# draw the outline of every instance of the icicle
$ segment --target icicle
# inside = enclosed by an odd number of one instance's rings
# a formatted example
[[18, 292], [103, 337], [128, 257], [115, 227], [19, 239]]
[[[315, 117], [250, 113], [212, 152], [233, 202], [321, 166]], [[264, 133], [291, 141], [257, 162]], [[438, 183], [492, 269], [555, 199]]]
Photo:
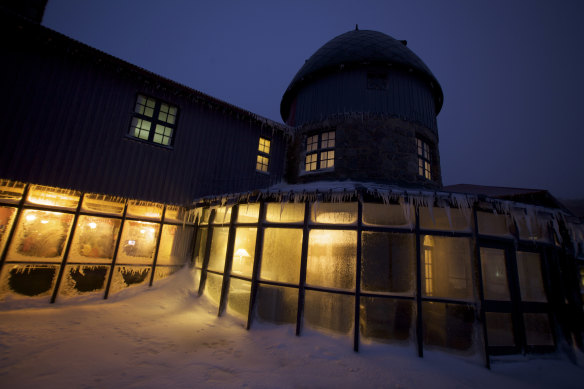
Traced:
[[453, 233], [454, 232], [454, 228], [451, 215], [451, 210], [448, 204], [444, 205], [444, 210], [446, 214], [449, 223], [450, 229]]
[[405, 201], [405, 197], [401, 196], [399, 200], [399, 203], [402, 209], [402, 211], [410, 229], [411, 230], [413, 230], [413, 224], [412, 222], [411, 207], [408, 200], [408, 202]]

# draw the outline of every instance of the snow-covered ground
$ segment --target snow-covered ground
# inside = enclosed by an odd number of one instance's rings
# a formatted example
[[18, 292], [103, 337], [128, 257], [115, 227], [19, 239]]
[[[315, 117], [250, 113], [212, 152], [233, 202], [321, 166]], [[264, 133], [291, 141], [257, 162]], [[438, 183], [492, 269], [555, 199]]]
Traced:
[[158, 283], [152, 288], [139, 287], [118, 293], [108, 300], [68, 301], [32, 308], [15, 308], [9, 301], [0, 306], [0, 388], [309, 388], [530, 388], [537, 387], [560, 388], [584, 388], [584, 368], [573, 364], [560, 354], [542, 357], [516, 357], [494, 362], [490, 372], [475, 360], [466, 360], [445, 353], [425, 351], [425, 358], [418, 358], [413, 348], [384, 345], [365, 345], [360, 353], [353, 353], [349, 339], [333, 337], [308, 330], [300, 337], [294, 336], [294, 327], [255, 323], [251, 331], [246, 331], [240, 319], [227, 315], [216, 317], [216, 309], [205, 297], [197, 298], [193, 289], [193, 274], [188, 268]]

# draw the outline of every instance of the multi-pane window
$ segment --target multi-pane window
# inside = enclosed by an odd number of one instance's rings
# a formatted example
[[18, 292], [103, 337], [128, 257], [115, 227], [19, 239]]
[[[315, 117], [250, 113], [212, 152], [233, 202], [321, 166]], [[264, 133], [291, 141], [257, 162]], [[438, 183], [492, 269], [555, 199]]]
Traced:
[[335, 142], [335, 131], [329, 131], [306, 137], [306, 145], [305, 168], [307, 172], [330, 168], [334, 168], [335, 150], [334, 152]]
[[270, 149], [271, 141], [268, 139], [260, 137], [259, 139], [258, 152], [256, 163], [256, 170], [263, 172], [268, 172], [269, 160]]
[[129, 135], [136, 138], [162, 145], [168, 146], [172, 146], [176, 127], [178, 108], [174, 106], [143, 95], [138, 95], [130, 128]]
[[429, 180], [433, 179], [432, 178], [431, 169], [431, 158], [430, 145], [417, 137], [416, 142], [417, 140], [418, 167], [418, 175], [419, 175]]

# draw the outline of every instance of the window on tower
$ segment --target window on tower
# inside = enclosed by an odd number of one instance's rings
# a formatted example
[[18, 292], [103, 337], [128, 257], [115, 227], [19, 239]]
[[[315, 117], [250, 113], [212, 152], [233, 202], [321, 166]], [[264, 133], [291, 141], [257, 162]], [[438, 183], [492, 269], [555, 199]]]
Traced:
[[128, 135], [133, 138], [169, 147], [173, 145], [177, 122], [178, 107], [177, 107], [144, 95], [138, 94], [131, 123], [130, 129]]
[[418, 165], [418, 175], [424, 177], [425, 179], [432, 180], [431, 165], [431, 156], [430, 145], [426, 142], [420, 138], [416, 138], [417, 145]]
[[268, 172], [269, 160], [271, 141], [268, 139], [260, 137], [259, 139], [258, 152], [256, 162], [256, 171], [267, 173]]
[[314, 171], [334, 168], [335, 154], [335, 131], [328, 131], [308, 136], [306, 140], [305, 171], [310, 172]]

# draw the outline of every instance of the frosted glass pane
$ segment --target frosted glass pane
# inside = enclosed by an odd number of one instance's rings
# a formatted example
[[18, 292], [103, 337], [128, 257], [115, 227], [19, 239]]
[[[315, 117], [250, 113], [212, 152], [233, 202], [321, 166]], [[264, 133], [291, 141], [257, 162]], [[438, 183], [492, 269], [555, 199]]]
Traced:
[[355, 289], [355, 278], [357, 231], [315, 230], [311, 230], [309, 234], [309, 242], [306, 277], [307, 284], [334, 288], [351, 289]]
[[7, 242], [8, 236], [15, 218], [17, 208], [7, 207], [3, 207], [3, 205], [0, 209], [0, 253], [2, 253]]
[[462, 238], [442, 237], [425, 235], [421, 237], [422, 285], [424, 296], [428, 296], [464, 300], [473, 300], [474, 296], [472, 284], [471, 259], [471, 241], [467, 238]]
[[73, 296], [99, 292], [103, 293], [106, 283], [110, 268], [109, 266], [97, 266], [93, 265], [89, 266], [85, 265], [70, 265], [65, 268], [64, 277], [59, 290], [59, 294], [65, 296]]
[[191, 212], [187, 212], [187, 210], [183, 207], [168, 205], [167, 204], [164, 219], [165, 222], [180, 222], [178, 223], [186, 222], [190, 224], [194, 223], [194, 217], [191, 219], [188, 217]]
[[465, 351], [473, 351], [473, 340], [475, 313], [472, 306], [457, 304], [449, 304], [433, 302], [423, 302], [422, 310], [423, 316], [423, 337], [425, 345], [435, 346], [446, 349]]
[[423, 229], [452, 231], [470, 231], [470, 216], [471, 210], [467, 210], [468, 214], [464, 214], [461, 209], [456, 208], [426, 207], [419, 207], [420, 219], [420, 227]]
[[224, 271], [227, 243], [228, 239], [229, 227], [214, 227], [213, 230], [208, 267], [209, 270], [217, 271], [223, 273]]
[[193, 227], [176, 225], [163, 225], [162, 233], [157, 260], [157, 265], [184, 265], [188, 260], [191, 252], [193, 233]]
[[360, 330], [362, 337], [379, 341], [392, 343], [408, 341], [411, 337], [415, 321], [414, 316], [415, 309], [413, 301], [370, 297], [361, 297], [360, 302]]
[[520, 239], [535, 241], [548, 242], [549, 238], [548, 223], [552, 223], [551, 215], [542, 214], [538, 214], [537, 217], [533, 214], [530, 218], [525, 215], [516, 218], [517, 225]]
[[489, 300], [510, 301], [510, 298], [507, 275], [505, 251], [500, 249], [487, 248], [481, 247], [480, 252], [483, 283], [484, 299]]
[[208, 224], [210, 218], [211, 210], [209, 209], [203, 209], [202, 211], [202, 215], [201, 219], [200, 224]]
[[307, 325], [320, 329], [329, 330], [333, 332], [344, 334], [349, 334], [353, 328], [355, 315], [355, 307], [354, 296], [348, 295], [307, 290], [305, 296], [304, 318]]
[[486, 312], [487, 333], [489, 346], [515, 346], [515, 341], [513, 331], [512, 315], [509, 313]]
[[96, 263], [110, 263], [113, 257], [115, 246], [118, 236], [121, 220], [92, 216], [81, 215], [78, 220], [73, 240], [68, 259], [69, 262]]
[[354, 224], [357, 220], [357, 202], [353, 202], [349, 203], [311, 203], [311, 220], [313, 223], [332, 224]]
[[215, 217], [213, 221], [213, 224], [229, 224], [231, 219], [232, 207], [220, 207], [215, 209], [216, 213], [215, 212]]
[[305, 207], [304, 203], [268, 203], [266, 213], [266, 221], [270, 222], [279, 223], [303, 223], [304, 219], [304, 213]]
[[83, 199], [82, 206], [82, 210], [86, 212], [99, 213], [121, 216], [123, 212], [125, 204], [125, 199], [119, 197], [102, 195], [96, 194], [86, 194]]
[[153, 260], [154, 254], [156, 247], [156, 242], [159, 228], [158, 224], [154, 223], [126, 220], [124, 226], [122, 233], [122, 237], [119, 248], [116, 263], [141, 264], [151, 264]]
[[208, 232], [207, 228], [199, 228], [197, 232], [196, 240], [195, 245], [195, 257], [194, 262], [196, 267], [202, 268], [203, 264]]
[[523, 315], [525, 330], [527, 344], [531, 346], [554, 346], [554, 340], [552, 335], [550, 323], [548, 315], [544, 313], [524, 313]]
[[194, 287], [193, 289], [195, 292], [199, 290], [201, 275], [201, 270], [195, 268], [193, 278], [194, 276]]
[[416, 256], [415, 241], [415, 234], [402, 234], [379, 232], [362, 232], [362, 254], [361, 285], [362, 291], [373, 292], [404, 293], [409, 295], [413, 294]]
[[298, 289], [294, 288], [265, 285], [259, 285], [257, 294], [256, 302], [257, 306], [256, 311], [256, 317], [260, 320], [278, 324], [291, 323], [296, 323], [297, 315]]
[[238, 216], [237, 221], [240, 223], [258, 223], [260, 203], [255, 204], [240, 204], [238, 212]]
[[511, 221], [508, 216], [500, 214], [489, 213], [485, 212], [477, 212], [477, 216], [478, 228], [480, 234], [500, 236], [513, 236], [510, 232]]
[[168, 277], [172, 275], [183, 268], [182, 266], [159, 266], [157, 265], [155, 269], [154, 276], [154, 282]]
[[142, 285], [148, 285], [150, 278], [151, 266], [115, 266], [110, 289], [110, 294], [116, 293], [127, 288]]
[[6, 263], [3, 267], [0, 279], [0, 295], [11, 295], [32, 297], [47, 296], [51, 295], [54, 287], [59, 267], [58, 265], [32, 264], [10, 264]]
[[363, 203], [363, 224], [377, 226], [385, 226], [409, 228], [415, 224], [415, 215], [413, 206], [409, 205], [405, 205], [387, 204]]
[[36, 204], [69, 209], [74, 210], [77, 206], [80, 198], [81, 192], [65, 189], [36, 185], [32, 185], [29, 190], [26, 202], [30, 204]]
[[31, 210], [23, 210], [17, 226], [15, 234], [10, 244], [10, 248], [7, 259], [12, 260], [38, 261], [49, 262], [60, 262], [62, 258], [64, 247], [69, 235], [74, 215], [54, 212]]
[[247, 319], [248, 315], [250, 297], [251, 287], [251, 282], [246, 281], [234, 278], [230, 279], [229, 293], [227, 303], [227, 309], [228, 313], [236, 315]]
[[162, 216], [163, 204], [156, 203], [143, 201], [133, 200], [128, 201], [127, 215], [131, 217], [135, 217], [146, 218], [156, 220], [160, 220]]
[[299, 283], [300, 266], [302, 245], [302, 237], [303, 233], [301, 229], [275, 228], [266, 228], [264, 234], [264, 239], [260, 278], [267, 280], [297, 284]]
[[21, 200], [24, 192], [25, 184], [20, 182], [12, 181], [4, 179], [0, 179], [0, 199], [2, 202], [17, 203]]
[[539, 253], [517, 251], [517, 263], [521, 297], [522, 301], [541, 302], [547, 302], [541, 270], [541, 258]]
[[232, 274], [236, 274], [242, 276], [251, 277], [253, 268], [255, 252], [255, 247], [257, 232], [257, 228], [237, 228], [236, 233], [233, 255], [232, 270]]
[[217, 274], [207, 273], [207, 276], [205, 284], [204, 294], [217, 306], [219, 306], [222, 288], [223, 276], [215, 275]]

